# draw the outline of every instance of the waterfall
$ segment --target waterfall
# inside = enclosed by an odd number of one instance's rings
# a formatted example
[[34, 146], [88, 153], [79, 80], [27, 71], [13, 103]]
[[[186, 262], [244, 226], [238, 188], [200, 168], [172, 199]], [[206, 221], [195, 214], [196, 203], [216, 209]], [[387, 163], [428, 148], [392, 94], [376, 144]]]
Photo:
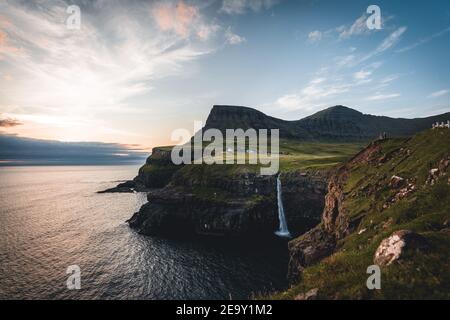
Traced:
[[290, 238], [291, 236], [290, 232], [289, 232], [285, 215], [283, 206], [282, 197], [282, 190], [280, 176], [279, 174], [277, 177], [277, 202], [278, 206], [279, 226], [279, 230], [274, 233], [280, 237], [283, 237]]

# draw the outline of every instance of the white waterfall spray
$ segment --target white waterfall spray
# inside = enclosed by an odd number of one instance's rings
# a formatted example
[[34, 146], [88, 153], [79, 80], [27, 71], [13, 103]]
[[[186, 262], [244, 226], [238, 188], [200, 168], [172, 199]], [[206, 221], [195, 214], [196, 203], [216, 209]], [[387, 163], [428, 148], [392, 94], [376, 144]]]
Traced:
[[291, 236], [290, 232], [289, 232], [285, 215], [284, 210], [282, 198], [282, 190], [280, 176], [279, 174], [277, 177], [277, 202], [278, 206], [279, 226], [279, 230], [274, 233], [280, 237], [283, 237], [290, 238]]

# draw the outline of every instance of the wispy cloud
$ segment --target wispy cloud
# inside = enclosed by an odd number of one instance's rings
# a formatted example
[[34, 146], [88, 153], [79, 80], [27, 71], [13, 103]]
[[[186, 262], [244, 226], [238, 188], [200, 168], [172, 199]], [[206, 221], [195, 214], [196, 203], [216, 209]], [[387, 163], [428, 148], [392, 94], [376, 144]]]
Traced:
[[311, 43], [315, 43], [321, 40], [322, 38], [322, 32], [318, 30], [317, 30], [310, 32], [308, 35], [308, 41]]
[[371, 75], [372, 73], [371, 71], [367, 70], [363, 70], [359, 71], [355, 73], [354, 74], [355, 79], [359, 79], [360, 80], [365, 79]]
[[231, 27], [228, 27], [225, 33], [225, 38], [228, 44], [235, 45], [240, 44], [247, 41], [246, 40], [245, 37], [243, 37], [232, 32]]
[[399, 93], [393, 93], [391, 94], [377, 94], [367, 97], [366, 100], [371, 101], [375, 101], [386, 100], [396, 98], [402, 95]]
[[[348, 39], [355, 36], [362, 35], [367, 35], [382, 30], [376, 29], [369, 29], [367, 26], [367, 20], [369, 16], [365, 13], [364, 13], [359, 17], [352, 23], [348, 25], [343, 25], [323, 31], [317, 30], [310, 33], [309, 36], [311, 36], [317, 41], [321, 40], [324, 35], [337, 37], [338, 40], [343, 40]], [[385, 20], [391, 19], [393, 17], [389, 17]], [[309, 41], [312, 37], [308, 37]]]
[[387, 84], [392, 82], [393, 81], [394, 81], [400, 77], [398, 74], [395, 74], [387, 76], [385, 78], [381, 79], [380, 83], [383, 84]]
[[204, 17], [200, 8], [182, 1], [160, 2], [108, 2], [97, 0], [82, 6], [81, 30], [70, 30], [66, 28], [67, 9], [69, 2], [61, 0], [46, 0], [36, 5], [26, 2], [0, 2], [0, 59], [5, 62], [1, 71], [13, 75], [14, 81], [3, 82], [1, 91], [9, 93], [0, 95], [0, 110], [16, 115], [26, 126], [42, 118], [39, 113], [45, 109], [47, 119], [61, 119], [65, 118], [82, 119], [78, 130], [96, 135], [100, 129], [103, 136], [116, 129], [105, 126], [98, 115], [108, 113], [131, 113], [129, 100], [152, 91], [156, 80], [181, 74], [186, 77], [185, 65], [215, 51], [219, 47], [213, 37], [220, 28], [215, 21], [209, 21]]
[[347, 94], [353, 89], [359, 86], [366, 84], [367, 82], [360, 79], [344, 78], [339, 76], [334, 78], [317, 77], [312, 79], [303, 89], [296, 93], [287, 94], [279, 98], [275, 101], [275, 105], [278, 107], [289, 110], [298, 110], [298, 109], [310, 111], [317, 109], [324, 106], [332, 99], [336, 99], [343, 94]]
[[195, 6], [187, 5], [182, 1], [177, 4], [171, 3], [160, 3], [155, 6], [152, 10], [152, 14], [154, 19], [159, 27], [163, 31], [173, 31], [177, 34], [183, 37], [187, 37], [190, 33], [193, 22], [199, 15], [198, 10]]
[[257, 12], [259, 11], [269, 9], [281, 1], [278, 0], [223, 0], [222, 5], [220, 11], [227, 14], [243, 14], [249, 11]]
[[1, 119], [0, 117], [0, 127], [7, 128], [18, 126], [23, 124], [23, 123], [16, 119], [12, 118], [7, 118]]
[[383, 40], [381, 44], [377, 46], [375, 50], [364, 56], [361, 60], [361, 62], [365, 61], [384, 52], [393, 47], [400, 41], [403, 34], [407, 31], [407, 27], [403, 26], [398, 28], [394, 31], [387, 37]]
[[445, 90], [440, 90], [432, 93], [428, 96], [431, 98], [435, 98], [443, 96], [448, 94], [449, 92], [450, 91], [443, 89]]
[[[6, 54], [17, 53], [20, 49], [16, 47], [10, 43], [7, 33], [1, 29], [0, 30], [0, 60], [2, 60], [4, 55]], [[4, 27], [5, 26], [10, 25], [8, 22], [8, 24], [4, 21], [0, 20], [0, 28]]]
[[346, 39], [351, 37], [351, 36], [364, 34], [368, 34], [371, 30], [367, 27], [366, 23], [367, 19], [367, 16], [368, 15], [364, 14], [358, 18], [353, 22], [351, 26], [348, 27], [344, 25], [337, 28], [336, 29], [336, 30], [339, 34], [339, 38], [342, 39]]
[[172, 32], [184, 38], [187, 38], [191, 36], [196, 36], [201, 40], [206, 41], [220, 29], [220, 26], [214, 23], [207, 23], [201, 13], [199, 8], [193, 5], [186, 4], [183, 0], [178, 2], [165, 2], [157, 3], [151, 10], [153, 18], [160, 30], [166, 32]]
[[450, 32], [450, 27], [448, 27], [428, 37], [424, 38], [423, 38], [412, 44], [408, 46], [396, 50], [397, 53], [402, 53], [413, 49], [417, 47], [427, 43], [435, 39], [444, 35], [449, 32]]

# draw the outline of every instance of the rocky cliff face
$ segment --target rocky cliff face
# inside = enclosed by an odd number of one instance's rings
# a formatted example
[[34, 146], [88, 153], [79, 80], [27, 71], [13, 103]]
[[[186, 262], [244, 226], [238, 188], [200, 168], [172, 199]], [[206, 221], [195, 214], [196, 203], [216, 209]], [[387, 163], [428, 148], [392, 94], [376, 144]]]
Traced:
[[277, 224], [276, 207], [271, 197], [260, 198], [230, 197], [225, 201], [213, 194], [208, 198], [188, 191], [184, 189], [165, 188], [157, 191], [153, 191], [148, 194], [148, 202], [129, 221], [130, 226], [142, 234], [151, 235], [159, 234], [171, 237], [176, 236], [189, 236], [193, 235], [229, 237], [247, 237], [251, 238], [269, 236]]
[[152, 154], [148, 157], [144, 166], [139, 169], [138, 176], [134, 178], [134, 182], [138, 185], [144, 186], [147, 189], [161, 188], [168, 184], [174, 173], [178, 171], [182, 166], [177, 166], [172, 163], [171, 158], [171, 147], [157, 147], [152, 149]]
[[319, 171], [310, 170], [306, 171], [297, 171], [282, 173], [280, 177], [282, 184], [282, 192], [284, 208], [286, 215], [288, 226], [293, 236], [297, 236], [309, 230], [320, 222], [320, 215], [323, 210], [325, 202], [325, 195], [327, 191], [327, 186], [328, 172], [324, 171]]
[[[149, 235], [156, 234], [163, 234], [167, 236], [182, 235], [194, 235], [263, 238], [272, 237], [279, 225], [276, 195], [276, 176], [262, 176], [250, 170], [243, 170], [224, 172], [217, 166], [192, 165], [184, 168], [175, 174], [168, 185], [162, 189], [154, 190], [148, 194], [148, 203], [141, 208], [129, 221], [130, 226], [141, 233]], [[285, 210], [288, 223], [292, 234], [296, 235], [300, 234], [318, 223], [323, 206], [323, 199], [326, 184], [324, 175], [309, 173], [291, 173], [280, 177], [283, 185]]]
[[350, 171], [356, 166], [364, 165], [376, 162], [379, 156], [381, 141], [375, 141], [334, 172], [330, 177], [324, 202], [324, 207], [320, 224], [305, 234], [289, 243], [289, 249], [291, 256], [288, 268], [288, 278], [293, 282], [295, 282], [305, 267], [312, 265], [331, 254], [335, 250], [337, 242], [353, 232], [360, 222], [360, 219], [349, 219], [348, 210], [345, 206], [345, 202], [347, 195], [345, 191], [345, 186], [349, 177]]
[[[372, 143], [333, 173], [329, 180], [321, 224], [288, 243], [290, 256], [288, 276], [292, 287], [278, 297], [289, 298], [304, 297], [305, 293], [314, 290], [316, 298], [329, 299], [351, 299], [386, 298], [390, 299], [413, 298], [448, 298], [448, 259], [450, 239], [449, 225], [450, 191], [449, 171], [450, 167], [450, 131], [446, 129], [430, 129], [411, 138], [378, 140]], [[383, 276], [382, 290], [370, 291], [366, 286], [366, 269], [374, 263], [381, 267]], [[430, 276], [437, 281], [429, 282]]]
[[163, 188], [165, 186], [169, 183], [172, 177], [182, 166], [174, 165], [171, 160], [171, 151], [172, 147], [154, 147], [151, 154], [147, 159], [146, 163], [139, 169], [138, 174], [134, 179], [121, 183], [115, 187], [99, 192], [100, 193], [115, 193], [142, 192], [146, 192], [153, 189]]

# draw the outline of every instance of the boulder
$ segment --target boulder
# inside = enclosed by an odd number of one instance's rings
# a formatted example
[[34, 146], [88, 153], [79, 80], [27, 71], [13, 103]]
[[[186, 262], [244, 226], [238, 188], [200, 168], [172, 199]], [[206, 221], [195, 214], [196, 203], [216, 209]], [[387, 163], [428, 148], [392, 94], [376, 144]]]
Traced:
[[389, 185], [391, 188], [395, 188], [395, 189], [399, 188], [403, 186], [405, 182], [405, 179], [399, 176], [393, 175], [390, 180]]
[[317, 298], [318, 292], [318, 288], [315, 288], [310, 290], [305, 293], [301, 293], [297, 295], [294, 299], [295, 300], [316, 300]]
[[395, 232], [389, 237], [382, 240], [380, 244], [375, 253], [374, 260], [374, 264], [381, 266], [387, 266], [400, 259], [404, 256], [407, 251], [411, 252], [412, 251], [420, 249], [424, 249], [426, 246], [426, 241], [423, 237], [416, 233], [412, 231], [408, 230], [401, 230]]

